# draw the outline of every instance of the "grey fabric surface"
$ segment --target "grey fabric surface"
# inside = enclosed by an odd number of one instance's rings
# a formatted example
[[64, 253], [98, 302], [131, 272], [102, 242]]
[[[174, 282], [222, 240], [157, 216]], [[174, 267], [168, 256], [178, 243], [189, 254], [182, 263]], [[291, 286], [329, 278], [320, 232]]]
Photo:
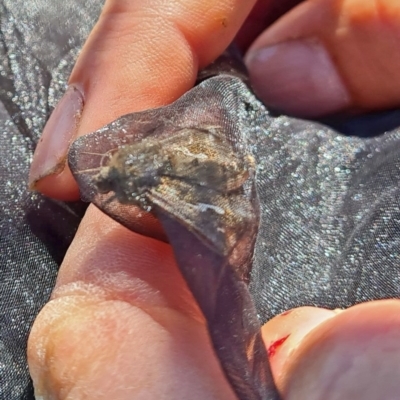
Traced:
[[[247, 97], [252, 105], [236, 116], [248, 129], [250, 146], [257, 159], [259, 196], [261, 200], [262, 217], [250, 287], [261, 322], [286, 309], [300, 305], [317, 305], [329, 307], [344, 307], [363, 301], [399, 295], [399, 130], [386, 131], [396, 123], [396, 113], [370, 117], [366, 125], [363, 119], [339, 124], [341, 129], [356, 136], [345, 136], [316, 123], [268, 115], [260, 104], [243, 89], [236, 97], [241, 101]], [[31, 156], [46, 120], [65, 89], [65, 84], [79, 50], [100, 12], [102, 1], [79, 2], [3, 0], [0, 4], [0, 119], [3, 131], [0, 137], [0, 300], [2, 305], [0, 315], [0, 399], [33, 399], [26, 363], [26, 341], [31, 324], [50, 294], [60, 262], [74, 234], [85, 207], [83, 203], [65, 204], [27, 192], [26, 183]], [[230, 86], [225, 97], [235, 97]], [[376, 121], [377, 129], [369, 129]]]

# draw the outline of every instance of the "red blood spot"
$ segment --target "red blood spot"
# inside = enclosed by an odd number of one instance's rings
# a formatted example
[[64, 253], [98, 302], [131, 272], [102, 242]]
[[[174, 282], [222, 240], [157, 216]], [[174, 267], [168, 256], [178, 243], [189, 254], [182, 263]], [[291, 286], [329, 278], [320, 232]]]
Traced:
[[279, 347], [287, 340], [290, 335], [290, 334], [277, 340], [270, 345], [267, 350], [269, 358], [275, 355]]
[[285, 316], [291, 313], [293, 310], [291, 309], [292, 310], [288, 310], [278, 315], [281, 316]]

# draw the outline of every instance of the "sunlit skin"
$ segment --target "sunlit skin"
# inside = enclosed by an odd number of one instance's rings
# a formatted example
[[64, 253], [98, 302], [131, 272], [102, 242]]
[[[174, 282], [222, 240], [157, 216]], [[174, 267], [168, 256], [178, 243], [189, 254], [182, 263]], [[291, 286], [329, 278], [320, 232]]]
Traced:
[[[176, 267], [171, 249], [168, 245], [129, 231], [90, 206], [61, 267], [51, 301], [44, 307], [32, 329], [28, 349], [29, 365], [38, 395], [54, 399], [78, 398], [91, 399], [236, 399], [234, 394], [226, 381], [212, 350], [203, 318]], [[345, 112], [396, 107], [400, 101], [399, 79], [400, 61], [398, 48], [400, 9], [397, 0], [308, 0], [291, 11], [263, 33], [261, 21], [268, 20], [275, 1], [260, 1], [255, 12], [244, 22], [255, 1], [224, 0], [220, 1], [138, 1], [108, 0], [102, 15], [84, 47], [70, 78], [70, 83], [79, 87], [84, 96], [84, 106], [76, 136], [93, 131], [123, 114], [168, 104], [191, 88], [199, 69], [217, 57], [240, 30], [240, 43], [251, 50], [285, 41], [312, 36], [323, 43], [351, 96]], [[312, 308], [297, 309], [275, 318], [264, 326], [263, 333], [277, 385], [284, 399], [389, 399], [398, 397], [399, 355], [399, 301], [389, 300], [364, 304], [341, 312]], [[47, 176], [37, 183], [37, 189], [49, 196], [70, 200], [79, 197], [76, 185], [67, 169], [56, 175]], [[349, 368], [348, 358], [354, 361]]]

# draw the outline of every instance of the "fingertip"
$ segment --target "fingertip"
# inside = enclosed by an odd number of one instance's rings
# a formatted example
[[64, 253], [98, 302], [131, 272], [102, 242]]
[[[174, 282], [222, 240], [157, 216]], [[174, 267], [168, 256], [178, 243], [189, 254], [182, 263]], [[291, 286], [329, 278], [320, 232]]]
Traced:
[[77, 135], [84, 104], [84, 97], [81, 89], [74, 85], [70, 85], [52, 113], [44, 128], [41, 138], [35, 150], [29, 174], [28, 181], [29, 188], [40, 192], [51, 197], [66, 200], [76, 200], [79, 196], [76, 183], [73, 180], [66, 161], [68, 150], [70, 145]]
[[398, 361], [400, 354], [400, 347], [398, 339], [400, 331], [400, 300], [381, 300], [357, 305], [341, 312], [336, 314], [334, 318], [328, 318], [313, 329], [306, 335], [291, 356], [290, 362], [286, 365], [281, 388], [284, 398], [300, 400], [305, 399], [356, 399], [360, 398], [370, 400], [396, 398], [400, 388], [397, 377], [400, 372]]
[[278, 315], [266, 323], [262, 328], [262, 335], [267, 351], [273, 375], [279, 391], [283, 390], [284, 380], [288, 366], [291, 362], [291, 356], [307, 335], [316, 327], [328, 319], [336, 315], [335, 311], [314, 307], [301, 307], [290, 310]]
[[63, 163], [61, 172], [55, 173], [51, 171], [46, 175], [37, 180], [32, 182], [29, 186], [30, 190], [39, 192], [48, 197], [63, 201], [76, 201], [80, 199], [80, 190], [70, 171], [69, 167]]
[[[59, 173], [64, 169], [66, 156], [72, 135], [68, 133], [74, 128], [77, 137], [96, 130], [120, 116], [129, 113], [158, 107], [171, 103], [192, 87], [196, 79], [198, 69], [213, 61], [230, 43], [256, 0], [245, 2], [234, 0], [224, 0], [217, 3], [211, 0], [204, 2], [176, 0], [167, 4], [164, 0], [134, 1], [107, 0], [101, 16], [81, 52], [70, 78], [70, 87], [79, 87], [84, 94], [85, 102], [83, 109], [83, 95], [80, 100], [71, 95], [72, 91], [67, 92], [47, 124], [33, 160], [29, 181], [31, 186], [47, 195], [63, 199], [76, 198], [77, 188], [71, 183], [72, 177], [69, 172]], [[50, 179], [49, 175], [58, 175], [59, 177]]]
[[272, 108], [294, 116], [311, 117], [318, 117], [329, 114], [336, 113], [349, 107], [351, 103], [351, 97], [329, 54], [321, 43], [315, 39], [293, 40], [251, 51], [247, 54], [246, 62], [254, 89], [259, 98], [267, 105]]
[[[257, 38], [249, 50], [247, 61], [255, 87], [259, 87], [260, 96], [265, 103], [282, 111], [298, 116], [317, 117], [342, 111], [363, 112], [398, 107], [400, 103], [399, 86], [400, 61], [398, 40], [399, 34], [400, 8], [391, 0], [368, 1], [360, 0], [349, 0], [341, 2], [334, 0], [304, 1], [285, 15]], [[303, 47], [313, 41], [318, 42], [326, 56], [322, 58], [308, 48], [306, 58], [303, 50], [300, 54], [298, 45], [296, 51], [288, 44], [301, 43]], [[250, 61], [264, 49], [264, 64]]]

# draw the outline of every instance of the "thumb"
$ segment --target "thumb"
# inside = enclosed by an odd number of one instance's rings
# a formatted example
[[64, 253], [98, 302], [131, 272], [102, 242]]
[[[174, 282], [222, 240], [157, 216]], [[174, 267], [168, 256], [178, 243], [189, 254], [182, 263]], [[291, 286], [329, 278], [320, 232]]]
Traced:
[[246, 61], [255, 90], [264, 103], [275, 109], [297, 116], [316, 117], [341, 111], [370, 111], [400, 106], [400, 43], [398, 39], [400, 34], [400, 6], [396, 0], [316, 0], [303, 2], [258, 37], [246, 55]]
[[31, 187], [49, 196], [65, 200], [73, 200], [79, 197], [77, 186], [65, 162], [69, 145], [76, 137], [95, 130], [126, 113], [158, 107], [172, 102], [193, 86], [198, 71], [216, 58], [230, 43], [256, 1], [224, 0], [216, 2], [212, 0], [199, 1], [195, 0], [139, 0], [135, 1], [107, 0], [102, 13], [80, 55], [69, 80], [70, 86], [46, 125], [32, 162], [29, 181]]

